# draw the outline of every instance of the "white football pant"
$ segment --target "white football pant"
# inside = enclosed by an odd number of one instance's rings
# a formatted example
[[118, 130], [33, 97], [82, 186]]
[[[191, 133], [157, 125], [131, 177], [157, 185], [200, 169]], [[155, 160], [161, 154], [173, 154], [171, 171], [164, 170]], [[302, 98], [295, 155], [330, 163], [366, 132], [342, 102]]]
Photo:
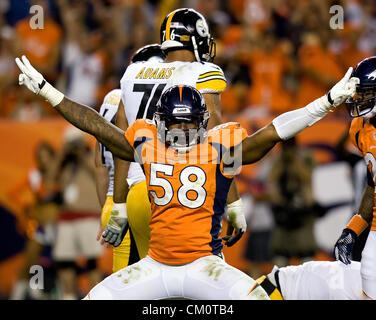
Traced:
[[173, 298], [179, 298], [206, 300], [231, 300], [235, 299], [240, 300], [270, 300], [265, 291], [250, 277], [241, 271], [231, 266], [219, 257], [214, 255], [202, 257], [188, 264], [175, 266], [160, 263], [147, 256], [138, 262], [120, 270], [110, 275], [92, 289], [84, 299], [103, 300], [151, 300]]

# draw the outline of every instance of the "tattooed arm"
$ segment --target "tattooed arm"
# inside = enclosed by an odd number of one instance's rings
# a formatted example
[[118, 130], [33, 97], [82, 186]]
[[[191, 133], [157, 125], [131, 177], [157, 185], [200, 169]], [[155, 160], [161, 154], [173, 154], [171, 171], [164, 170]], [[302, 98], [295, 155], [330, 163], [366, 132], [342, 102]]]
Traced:
[[116, 156], [122, 159], [130, 161], [134, 161], [133, 153], [134, 153], [132, 148], [124, 136], [124, 131], [114, 125], [105, 119], [97, 112], [91, 108], [77, 103], [65, 97], [63, 99], [55, 108], [66, 120], [78, 128], [92, 135]]
[[124, 136], [124, 131], [115, 126], [105, 119], [97, 112], [89, 107], [82, 105], [71, 100], [66, 97], [59, 91], [46, 81], [43, 76], [33, 67], [25, 56], [22, 56], [22, 61], [18, 57], [14, 60], [22, 72], [19, 76], [19, 84], [24, 85], [32, 92], [39, 95], [47, 100], [65, 119], [78, 128], [92, 135], [116, 156], [122, 159], [130, 161], [134, 161], [134, 154], [132, 148]]

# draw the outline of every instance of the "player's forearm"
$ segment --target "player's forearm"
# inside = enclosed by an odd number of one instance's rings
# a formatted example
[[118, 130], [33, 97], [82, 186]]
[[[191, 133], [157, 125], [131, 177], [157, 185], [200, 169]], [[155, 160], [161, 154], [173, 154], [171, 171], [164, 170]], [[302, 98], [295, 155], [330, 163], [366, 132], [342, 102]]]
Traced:
[[363, 194], [363, 196], [361, 202], [359, 206], [358, 213], [363, 219], [369, 223], [372, 221], [373, 214], [374, 200], [374, 187], [367, 185], [367, 186]]
[[253, 163], [259, 160], [273, 148], [275, 144], [282, 140], [287, 140], [294, 136], [306, 128], [314, 124], [327, 114], [331, 107], [325, 95], [307, 105], [306, 107], [284, 113], [277, 117], [268, 125], [245, 139], [242, 145], [242, 164], [248, 164]]
[[84, 131], [93, 135], [110, 150], [113, 154], [126, 160], [134, 161], [134, 154], [132, 148], [129, 144], [124, 135], [124, 131], [118, 128], [103, 118], [93, 109], [70, 100], [61, 92], [55, 88], [44, 79], [43, 75], [36, 70], [30, 63], [26, 57], [23, 55], [21, 59], [17, 58], [14, 60], [22, 72], [19, 76], [19, 84], [26, 86], [29, 90], [45, 99], [72, 124]]
[[116, 157], [114, 159], [115, 168], [114, 181], [114, 193], [113, 198], [115, 203], [125, 203], [129, 189], [129, 187], [126, 178], [127, 178], [130, 164], [130, 162], [122, 160]]
[[208, 94], [203, 94], [210, 116], [207, 128], [210, 129], [222, 123], [221, 105], [220, 100], [220, 94], [210, 93], [211, 94], [207, 93]]
[[220, 111], [217, 111], [217, 110], [210, 113], [210, 117], [209, 119], [207, 128], [209, 129], [213, 128], [218, 125], [222, 123], [222, 120]]
[[99, 167], [95, 169], [95, 173], [96, 189], [99, 202], [102, 208], [103, 208], [104, 204], [105, 204], [109, 183], [109, 177], [107, 168], [103, 167]]
[[233, 203], [234, 202], [240, 199], [240, 198], [236, 184], [235, 178], [231, 184], [228, 194], [227, 199], [227, 204]]
[[306, 128], [311, 126], [324, 117], [329, 111], [332, 106], [328, 101], [327, 97], [324, 96], [317, 99], [310, 103], [306, 106], [295, 110], [284, 113], [273, 119], [272, 123], [275, 128], [278, 135], [282, 140], [287, 140], [293, 137]]
[[362, 200], [358, 209], [358, 213], [353, 216], [346, 226], [343, 232], [345, 236], [350, 232], [353, 237], [358, 236], [367, 228], [372, 220], [373, 215], [374, 197], [374, 187], [367, 185], [367, 186], [363, 194]]
[[75, 102], [64, 96], [63, 100], [54, 107], [66, 120], [78, 128], [96, 137], [98, 141], [104, 145], [115, 155], [125, 160], [132, 161], [134, 160], [133, 155], [134, 157], [133, 151], [124, 136], [124, 131], [115, 126], [104, 118], [97, 112], [93, 109]]
[[306, 128], [312, 125], [324, 117], [328, 112], [332, 106], [329, 102], [327, 97], [323, 96], [310, 103], [305, 107], [284, 113], [275, 118], [269, 125], [261, 129], [244, 140], [242, 154], [243, 154], [242, 161], [243, 164], [249, 164], [259, 160], [274, 147], [275, 144], [282, 140], [287, 140], [293, 137]]
[[278, 135], [273, 125], [270, 124], [265, 127], [259, 130], [255, 133], [247, 137], [243, 142], [241, 146], [241, 154], [242, 158], [241, 164], [250, 164], [255, 162], [259, 160], [267, 154], [281, 139]]
[[96, 141], [94, 152], [94, 174], [95, 178], [97, 195], [101, 206], [102, 207], [104, 206], [106, 199], [106, 195], [108, 190], [109, 184], [109, 173], [107, 168], [103, 165], [100, 151], [100, 147], [98, 141]]
[[305, 107], [289, 112], [284, 113], [273, 120], [273, 124], [280, 138], [286, 140], [294, 136], [304, 129], [314, 124], [321, 119], [332, 109], [337, 107], [350, 97], [353, 97], [356, 91], [356, 86], [359, 81], [359, 79], [355, 77], [350, 78], [352, 73], [352, 67], [350, 67], [343, 78], [331, 88], [327, 94], [317, 99], [310, 103]]
[[90, 134], [99, 137], [103, 135], [105, 131], [104, 120], [95, 110], [87, 106], [78, 103], [73, 101], [66, 97], [63, 98], [63, 99], [55, 108], [66, 120], [76, 127]]

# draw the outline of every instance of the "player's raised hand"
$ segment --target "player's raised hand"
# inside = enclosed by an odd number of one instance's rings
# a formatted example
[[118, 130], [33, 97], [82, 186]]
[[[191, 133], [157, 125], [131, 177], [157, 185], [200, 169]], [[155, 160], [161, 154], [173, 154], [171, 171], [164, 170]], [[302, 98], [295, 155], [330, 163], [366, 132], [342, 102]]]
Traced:
[[359, 78], [355, 77], [351, 77], [353, 69], [351, 66], [347, 71], [344, 77], [337, 83], [333, 86], [326, 96], [331, 107], [336, 107], [343, 103], [347, 99], [354, 96], [356, 89], [356, 85], [360, 82]]
[[128, 229], [128, 221], [126, 209], [126, 203], [114, 203], [109, 221], [102, 234], [104, 241], [116, 247], [120, 245]]
[[347, 265], [351, 263], [350, 257], [355, 241], [357, 237], [355, 232], [349, 229], [344, 229], [340, 237], [337, 241], [334, 248], [334, 252], [336, 260], [338, 260], [342, 262]]
[[[226, 236], [222, 238], [225, 242], [225, 245], [229, 247], [233, 246], [242, 236], [246, 230], [247, 226], [245, 217], [243, 211], [243, 207], [241, 199], [233, 202], [227, 206], [228, 225], [227, 230]], [[235, 235], [232, 234], [235, 229]]]
[[20, 60], [18, 57], [14, 60], [22, 73], [19, 76], [19, 85], [24, 85], [32, 92], [41, 96], [51, 103], [54, 107], [60, 103], [63, 99], [65, 95], [56, 89], [45, 80], [42, 74], [37, 71], [30, 63], [28, 59], [23, 55]]
[[18, 66], [22, 73], [19, 76], [19, 83], [20, 85], [24, 85], [31, 91], [36, 94], [39, 94], [40, 91], [43, 86], [45, 81], [43, 76], [32, 66], [27, 58], [23, 54], [22, 58], [22, 62], [18, 57], [15, 60]]

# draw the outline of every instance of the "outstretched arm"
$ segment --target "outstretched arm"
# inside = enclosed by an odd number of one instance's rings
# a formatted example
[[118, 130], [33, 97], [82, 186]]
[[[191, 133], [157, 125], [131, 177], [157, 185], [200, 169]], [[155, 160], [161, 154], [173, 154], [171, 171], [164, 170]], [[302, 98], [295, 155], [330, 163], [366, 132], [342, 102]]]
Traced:
[[[114, 156], [115, 173], [114, 174], [114, 203], [125, 203], [127, 196], [129, 187], [126, 178], [127, 178], [130, 165], [130, 161], [125, 161]], [[128, 127], [128, 123], [124, 109], [124, 105], [122, 101], [120, 101], [116, 117], [116, 123], [115, 121], [116, 126], [120, 128], [125, 131]]]
[[45, 80], [41, 74], [33, 67], [25, 56], [22, 56], [22, 61], [16, 57], [16, 63], [22, 72], [19, 76], [19, 84], [24, 85], [32, 92], [41, 96], [47, 100], [66, 120], [78, 128], [94, 136], [100, 142], [104, 145], [115, 155], [125, 160], [134, 161], [134, 154], [132, 148], [124, 136], [124, 131], [118, 128], [102, 117], [98, 112], [87, 106], [75, 102], [66, 97]]
[[375, 187], [373, 186], [367, 185], [367, 186], [364, 192], [362, 200], [359, 206], [358, 213], [367, 223], [371, 222], [373, 217], [374, 197]]
[[94, 168], [96, 186], [97, 194], [102, 209], [104, 205], [106, 200], [106, 195], [108, 190], [109, 184], [109, 174], [108, 170], [103, 164], [98, 141], [96, 141], [95, 146], [95, 157], [94, 161], [95, 169]]
[[130, 161], [134, 161], [133, 150], [124, 135], [124, 131], [114, 125], [105, 119], [97, 112], [91, 108], [75, 102], [65, 97], [63, 99], [55, 108], [66, 120], [78, 128], [92, 135], [116, 156], [122, 159]]
[[348, 98], [354, 96], [356, 89], [356, 84], [359, 83], [359, 79], [354, 77], [350, 78], [353, 71], [350, 67], [345, 75], [327, 94], [315, 100], [304, 107], [299, 109], [284, 113], [277, 117], [268, 125], [245, 139], [242, 143], [241, 148], [241, 164], [249, 164], [259, 160], [278, 142], [282, 140], [288, 140], [306, 128], [311, 126], [321, 119], [332, 109], [340, 105]]
[[[129, 187], [126, 179], [128, 174], [130, 163], [129, 161], [125, 161], [117, 157], [114, 157], [114, 164], [115, 168], [114, 173], [114, 189], [113, 198], [114, 204], [112, 208], [111, 215], [107, 225], [102, 235], [102, 240], [116, 247], [120, 245], [128, 229], [128, 223], [126, 201], [128, 193]], [[128, 126], [128, 122], [126, 116], [123, 103], [121, 99], [118, 107], [115, 125], [124, 130], [126, 130]]]
[[276, 143], [282, 140], [278, 134], [272, 122], [245, 139], [242, 144], [242, 164], [250, 164], [255, 162], [262, 158], [265, 155], [274, 147]]

